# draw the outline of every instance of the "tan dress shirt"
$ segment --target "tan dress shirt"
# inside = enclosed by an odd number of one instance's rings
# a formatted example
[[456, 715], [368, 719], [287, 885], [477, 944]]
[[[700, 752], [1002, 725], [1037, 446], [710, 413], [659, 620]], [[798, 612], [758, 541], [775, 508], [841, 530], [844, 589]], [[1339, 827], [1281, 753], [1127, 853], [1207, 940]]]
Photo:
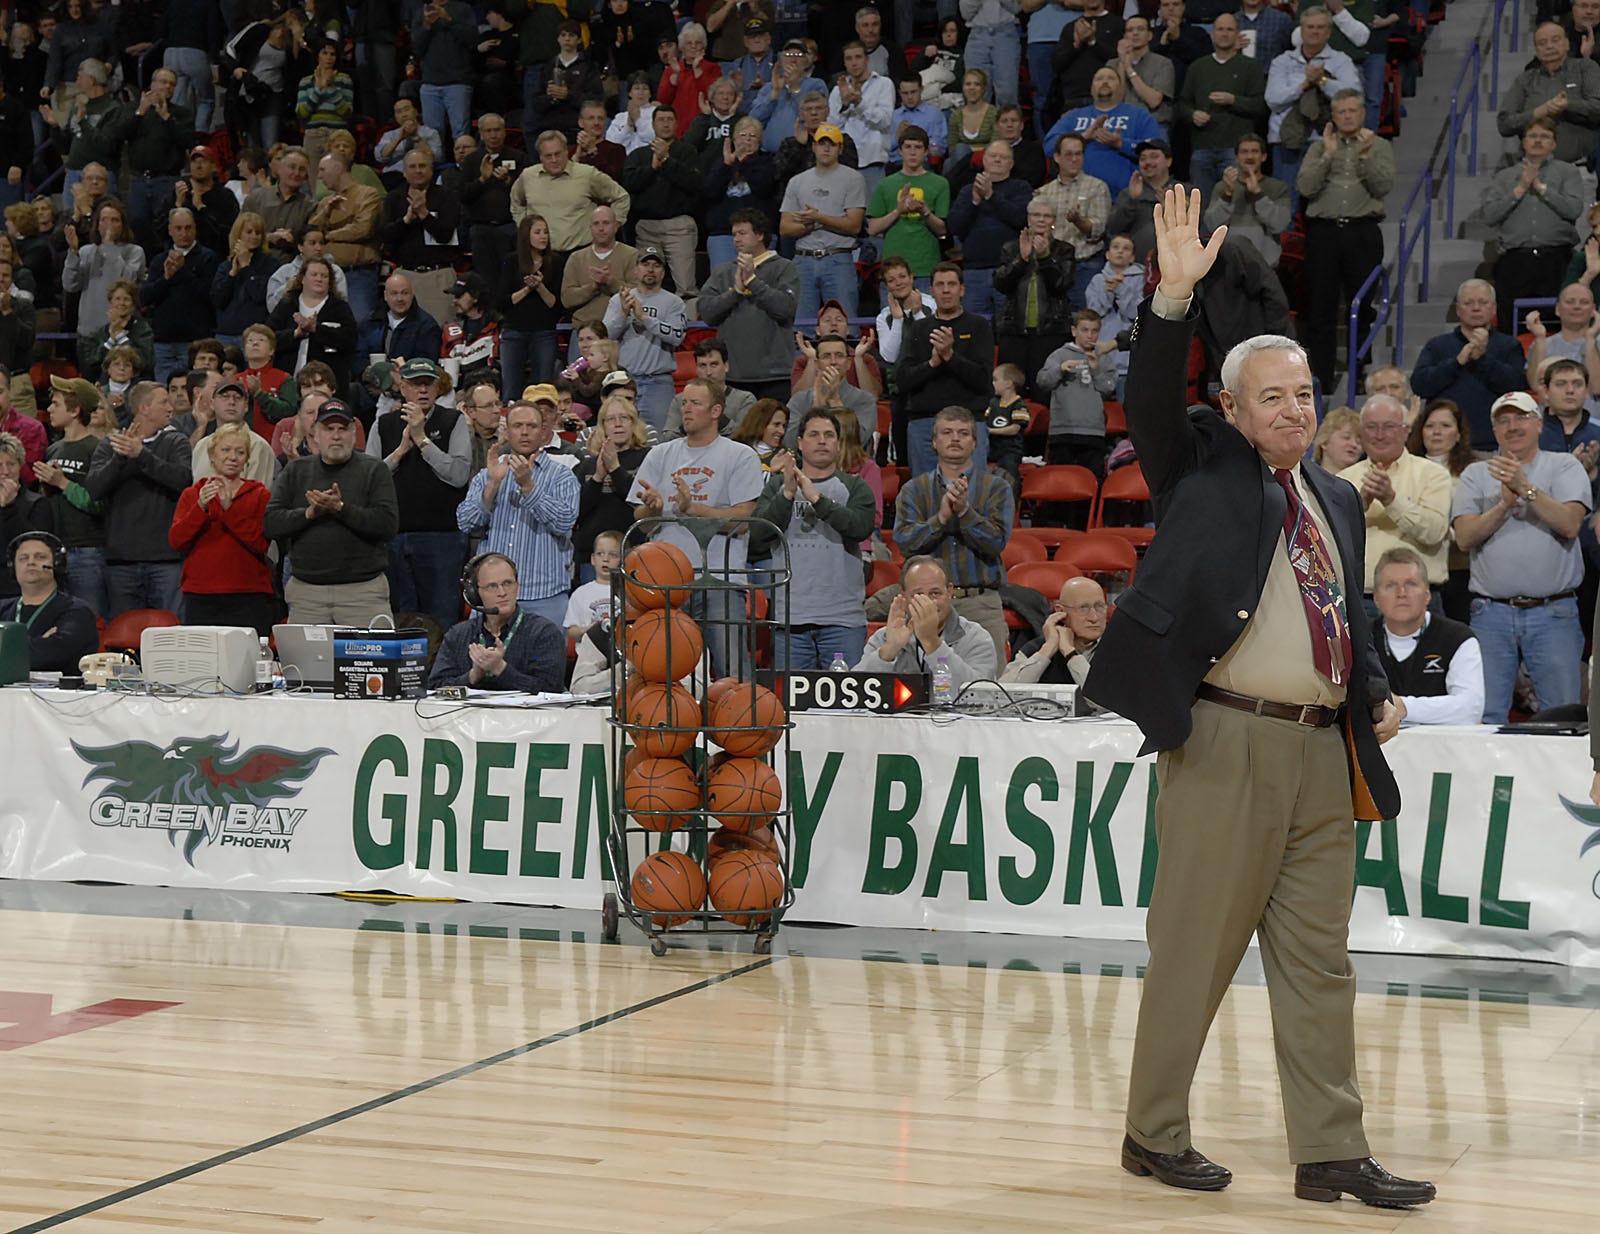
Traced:
[[[1396, 494], [1393, 503], [1372, 502], [1366, 509], [1366, 556], [1363, 591], [1373, 592], [1375, 565], [1385, 551], [1398, 546], [1410, 547], [1425, 559], [1429, 584], [1441, 585], [1448, 579], [1449, 531], [1453, 486], [1450, 474], [1443, 466], [1405, 451], [1389, 466], [1389, 477]], [[1359, 491], [1372, 463], [1364, 458], [1338, 474], [1339, 478], [1352, 484]]]

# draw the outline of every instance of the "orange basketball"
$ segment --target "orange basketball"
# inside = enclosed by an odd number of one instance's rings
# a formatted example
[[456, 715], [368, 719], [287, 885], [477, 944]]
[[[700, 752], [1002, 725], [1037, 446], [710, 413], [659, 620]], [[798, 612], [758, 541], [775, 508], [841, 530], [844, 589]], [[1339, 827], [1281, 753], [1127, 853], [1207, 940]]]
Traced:
[[707, 848], [707, 863], [709, 869], [725, 854], [735, 851], [753, 851], [766, 853], [777, 859], [779, 855], [776, 839], [769, 827], [760, 827], [746, 833], [725, 827], [719, 827], [710, 837]]
[[653, 757], [635, 745], [628, 752], [623, 761], [622, 772], [625, 779], [643, 762]]
[[639, 608], [646, 610], [680, 606], [687, 601], [690, 591], [682, 585], [693, 581], [695, 568], [687, 554], [677, 546], [663, 541], [650, 541], [637, 546], [628, 553], [623, 566], [626, 600]]
[[736, 926], [766, 925], [771, 915], [752, 911], [776, 908], [784, 896], [784, 878], [778, 862], [767, 854], [749, 850], [725, 852], [711, 867], [709, 886], [712, 907]]
[[709, 727], [711, 723], [711, 713], [716, 701], [731, 689], [739, 684], [739, 678], [727, 676], [712, 681], [705, 689], [703, 707], [705, 722]]
[[641, 909], [662, 914], [653, 918], [655, 928], [669, 928], [689, 921], [687, 914], [703, 908], [707, 894], [707, 881], [697, 862], [687, 854], [675, 851], [668, 851], [649, 855], [635, 867], [631, 883], [632, 904]]
[[727, 690], [712, 706], [711, 739], [731, 754], [743, 757], [758, 757], [773, 749], [781, 738], [787, 719], [784, 707], [772, 692], [764, 687], [741, 683], [738, 687]]
[[701, 632], [696, 622], [684, 613], [669, 609], [649, 611], [625, 627], [624, 654], [642, 678], [650, 682], [667, 682], [677, 680], [692, 672], [702, 656], [704, 646]]
[[738, 832], [746, 832], [769, 823], [783, 802], [778, 776], [770, 766], [756, 758], [734, 757], [725, 760], [711, 770], [707, 778], [706, 801], [708, 811], [725, 827]]
[[693, 769], [680, 758], [646, 758], [627, 774], [623, 791], [624, 807], [640, 826], [649, 831], [658, 832], [674, 830], [692, 823], [702, 803], [701, 787]]
[[677, 685], [638, 684], [629, 688], [626, 718], [632, 729], [630, 734], [636, 746], [646, 757], [664, 758], [681, 756], [695, 744], [700, 719], [699, 708], [690, 692]]

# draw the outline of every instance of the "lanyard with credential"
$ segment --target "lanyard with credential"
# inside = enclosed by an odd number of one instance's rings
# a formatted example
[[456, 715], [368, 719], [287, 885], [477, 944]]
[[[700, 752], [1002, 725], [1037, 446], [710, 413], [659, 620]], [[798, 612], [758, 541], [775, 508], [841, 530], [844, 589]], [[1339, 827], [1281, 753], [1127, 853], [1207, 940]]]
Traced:
[[[43, 611], [59, 592], [53, 590], [50, 595], [36, 607], [31, 615], [25, 620], [24, 624], [30, 635], [35, 622]], [[21, 604], [19, 599], [18, 612], [20, 617]]]

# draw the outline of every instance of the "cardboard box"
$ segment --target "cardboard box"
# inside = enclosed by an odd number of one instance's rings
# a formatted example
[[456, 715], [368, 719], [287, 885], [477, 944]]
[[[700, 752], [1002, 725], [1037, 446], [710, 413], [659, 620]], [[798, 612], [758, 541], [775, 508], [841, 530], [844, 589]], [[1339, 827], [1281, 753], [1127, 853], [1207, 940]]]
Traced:
[[422, 629], [392, 629], [362, 630], [341, 628], [334, 631], [333, 668], [333, 692], [335, 697], [373, 699], [415, 699], [423, 696], [426, 689], [428, 642], [426, 634]]

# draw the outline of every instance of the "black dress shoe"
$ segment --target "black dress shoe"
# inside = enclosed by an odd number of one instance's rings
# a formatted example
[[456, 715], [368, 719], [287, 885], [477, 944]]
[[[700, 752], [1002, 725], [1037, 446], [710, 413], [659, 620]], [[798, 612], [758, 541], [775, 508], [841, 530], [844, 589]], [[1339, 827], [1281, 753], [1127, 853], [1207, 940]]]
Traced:
[[1300, 1164], [1297, 1168], [1294, 1192], [1299, 1199], [1327, 1202], [1334, 1201], [1347, 1194], [1369, 1205], [1387, 1208], [1407, 1208], [1427, 1203], [1436, 1197], [1436, 1188], [1431, 1182], [1404, 1179], [1391, 1174], [1372, 1158]]
[[1176, 1154], [1159, 1153], [1141, 1146], [1126, 1135], [1120, 1152], [1122, 1168], [1136, 1175], [1150, 1176], [1167, 1185], [1191, 1190], [1216, 1191], [1228, 1186], [1232, 1178], [1231, 1171], [1212, 1162], [1192, 1147]]

